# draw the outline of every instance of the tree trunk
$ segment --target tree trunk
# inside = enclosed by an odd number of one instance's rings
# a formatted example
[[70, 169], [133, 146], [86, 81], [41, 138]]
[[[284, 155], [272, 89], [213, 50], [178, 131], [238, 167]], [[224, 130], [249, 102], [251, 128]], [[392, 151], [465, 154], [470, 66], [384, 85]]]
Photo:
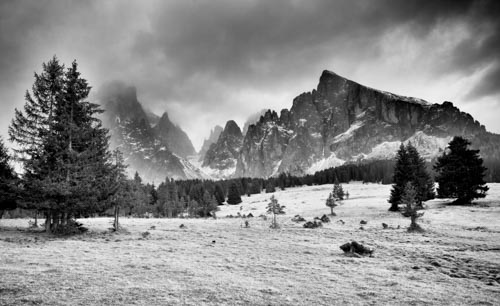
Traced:
[[333, 216], [334, 215], [333, 208], [334, 207], [330, 207], [331, 209], [331, 215]]
[[389, 207], [389, 211], [395, 212], [399, 211], [399, 209], [398, 204], [392, 204], [390, 208]]
[[63, 212], [62, 214], [61, 221], [61, 225], [63, 225], [63, 226], [68, 224], [69, 214], [70, 213]]
[[[38, 210], [36, 210], [35, 213], [34, 227], [38, 227]], [[1, 219], [1, 215], [0, 217]]]
[[52, 229], [52, 213], [53, 212], [49, 211], [44, 215], [46, 216], [45, 227], [45, 232], [50, 233], [52, 232], [51, 227]]
[[118, 231], [119, 229], [119, 205], [115, 205], [114, 217], [114, 221], [113, 225], [114, 231]]
[[0, 220], [2, 218], [5, 210], [1, 209], [3, 210], [0, 210]]

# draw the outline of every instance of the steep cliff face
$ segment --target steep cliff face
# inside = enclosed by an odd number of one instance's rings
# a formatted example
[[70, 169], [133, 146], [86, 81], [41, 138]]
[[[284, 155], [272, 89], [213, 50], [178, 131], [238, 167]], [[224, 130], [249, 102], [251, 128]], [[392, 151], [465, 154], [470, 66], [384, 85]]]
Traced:
[[196, 153], [194, 148], [189, 138], [185, 132], [179, 127], [171, 122], [168, 116], [167, 112], [165, 112], [160, 119], [153, 129], [156, 139], [157, 139], [172, 152], [184, 158], [185, 158]]
[[211, 144], [205, 155], [202, 165], [210, 175], [213, 173], [216, 177], [228, 177], [233, 175], [235, 170], [236, 162], [242, 144], [243, 136], [239, 127], [233, 120], [229, 120], [226, 124], [216, 143]]
[[216, 125], [210, 132], [210, 134], [208, 138], [204, 140], [204, 141], [200, 150], [199, 155], [199, 161], [203, 162], [204, 159], [207, 151], [212, 144], [217, 142], [218, 139], [223, 130], [222, 126]]
[[[99, 98], [105, 111], [103, 115], [103, 123], [110, 131], [111, 136], [110, 143], [110, 149], [119, 148], [124, 155], [125, 161], [129, 166], [127, 170], [131, 176], [136, 170], [146, 182], [161, 182], [167, 177], [183, 179], [190, 178], [203, 178], [207, 176], [183, 159], [168, 149], [168, 139], [163, 139], [157, 135], [162, 135], [162, 126], [157, 129], [152, 128], [146, 113], [137, 99], [136, 89], [119, 82], [113, 82], [103, 87], [99, 92]], [[157, 126], [161, 124], [161, 119]]]
[[420, 99], [401, 96], [367, 87], [344, 78], [330, 71], [323, 71], [317, 89], [296, 97], [290, 110], [282, 110], [280, 117], [274, 112], [267, 112], [256, 124], [250, 126], [244, 140], [236, 171], [236, 176], [259, 176], [266, 177], [282, 172], [288, 172], [298, 175], [312, 172], [351, 161], [357, 161], [365, 159], [383, 159], [392, 158], [401, 142], [410, 141], [416, 144], [422, 155], [430, 159], [441, 153], [453, 135], [460, 135], [470, 138], [475, 146], [479, 148], [485, 157], [494, 156], [500, 143], [499, 135], [491, 134], [468, 114], [462, 112], [451, 103], [432, 104]]

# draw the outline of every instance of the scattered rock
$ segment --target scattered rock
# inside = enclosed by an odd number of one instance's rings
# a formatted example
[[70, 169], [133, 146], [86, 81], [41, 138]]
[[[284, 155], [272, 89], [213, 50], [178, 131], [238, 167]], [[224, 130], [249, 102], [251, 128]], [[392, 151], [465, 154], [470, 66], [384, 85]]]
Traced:
[[362, 220], [361, 219], [360, 224], [365, 225], [369, 222], [368, 221]]
[[384, 229], [388, 229], [388, 225], [386, 223], [382, 223], [383, 230]]
[[374, 251], [374, 250], [363, 245], [355, 241], [351, 241], [353, 242], [342, 244], [340, 247], [345, 253], [355, 253], [361, 255], [368, 255], [372, 256]]
[[420, 268], [419, 266], [413, 266], [412, 269], [417, 270], [421, 269]]
[[155, 227], [154, 225], [150, 227], [150, 230], [155, 230], [156, 229], [156, 225]]
[[143, 238], [146, 238], [150, 236], [150, 234], [147, 230], [146, 232], [144, 232], [141, 234]]
[[358, 229], [363, 230], [364, 230], [366, 229], [362, 226]]
[[322, 227], [322, 222], [317, 220], [313, 220], [315, 221], [310, 221], [306, 222], [303, 226], [305, 228], [309, 228], [313, 229], [315, 228]]
[[306, 221], [303, 217], [299, 215], [295, 215], [292, 219], [293, 222], [302, 222]]
[[441, 267], [441, 264], [437, 261], [432, 261], [429, 263], [433, 266], [437, 267]]
[[253, 218], [254, 217], [252, 213], [249, 213], [247, 216], [247, 218]]
[[336, 222], [340, 223], [344, 225], [345, 223], [345, 221], [344, 221], [341, 219]]
[[248, 220], [245, 220], [245, 228], [249, 228], [250, 226], [250, 224]]
[[324, 223], [328, 223], [330, 222], [330, 218], [325, 214], [319, 219]]
[[181, 228], [185, 228], [187, 227], [183, 224], [182, 224], [178, 227]]

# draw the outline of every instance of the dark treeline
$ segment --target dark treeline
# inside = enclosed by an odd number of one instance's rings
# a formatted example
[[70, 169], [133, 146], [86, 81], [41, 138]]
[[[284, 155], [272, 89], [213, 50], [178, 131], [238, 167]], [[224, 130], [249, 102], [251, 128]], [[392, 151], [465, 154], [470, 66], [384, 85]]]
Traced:
[[[241, 197], [259, 194], [263, 192], [272, 193], [279, 189], [283, 190], [292, 187], [332, 184], [337, 180], [345, 184], [351, 181], [358, 181], [388, 184], [392, 183], [392, 175], [395, 161], [372, 161], [360, 164], [350, 164], [323, 170], [311, 175], [295, 176], [285, 173], [267, 179], [259, 178], [238, 178], [213, 181], [197, 179], [187, 180], [174, 180], [168, 178], [157, 186], [153, 184], [143, 184], [137, 172], [133, 180], [128, 180], [131, 187], [122, 189], [126, 192], [119, 194], [122, 210], [121, 215], [152, 217], [204, 217], [215, 216], [217, 206], [224, 203], [233, 204], [241, 204]], [[109, 210], [104, 214], [111, 215], [113, 210]]]

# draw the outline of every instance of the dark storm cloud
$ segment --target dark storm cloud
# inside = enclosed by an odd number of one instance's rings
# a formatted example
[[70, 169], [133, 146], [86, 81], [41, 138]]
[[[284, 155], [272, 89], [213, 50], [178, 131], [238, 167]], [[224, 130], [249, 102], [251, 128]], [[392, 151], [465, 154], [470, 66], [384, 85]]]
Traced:
[[[490, 1], [312, 1], [305, 2], [293, 1], [188, 1], [173, 4], [168, 2], [151, 16], [151, 29], [136, 36], [134, 52], [142, 55], [159, 52], [170, 62], [169, 81], [174, 83], [167, 86], [168, 92], [180, 100], [190, 86], [176, 86], [176, 82], [195, 86], [204, 80], [222, 82], [229, 86], [241, 86], [270, 87], [283, 86], [301, 73], [308, 75], [312, 73], [319, 74], [320, 69], [327, 68], [328, 60], [336, 55], [366, 61], [379, 54], [377, 41], [384, 33], [400, 26], [406, 26], [410, 35], [423, 39], [439, 25], [458, 20], [466, 23], [473, 33], [444, 59], [439, 59], [436, 69], [446, 73], [459, 69], [476, 70], [499, 60], [498, 2]], [[498, 93], [493, 86], [486, 86], [483, 82], [498, 81], [485, 78], [480, 87], [494, 90], [476, 91], [477, 95]], [[204, 101], [209, 97], [201, 96]]]
[[[41, 64], [56, 53], [66, 64], [77, 58], [83, 74], [95, 88], [106, 81], [119, 79], [136, 86], [141, 101], [153, 110], [162, 111], [168, 108], [191, 134], [200, 124], [191, 120], [194, 115], [206, 124], [224, 124], [225, 120], [237, 117], [241, 119], [263, 107], [289, 107], [294, 96], [313, 87], [324, 68], [344, 74], [384, 80], [382, 89], [390, 91], [401, 77], [387, 63], [387, 57], [400, 59], [394, 65], [407, 64], [415, 74], [414, 78], [438, 80], [449, 75], [468, 76], [474, 74], [477, 84], [465, 89], [469, 100], [498, 96], [500, 92], [500, 36], [500, 1], [430, 1], [411, 0], [345, 1], [320, 0], [316, 1], [273, 0], [235, 1], [230, 0], [194, 1], [51, 1], [47, 0], [27, 1], [0, 1], [0, 98], [4, 111], [1, 128], [3, 135], [14, 108], [22, 106], [24, 92], [33, 83], [32, 72], [40, 70]], [[271, 103], [276, 100], [283, 103], [279, 106]], [[411, 85], [400, 89], [404, 94]]]

